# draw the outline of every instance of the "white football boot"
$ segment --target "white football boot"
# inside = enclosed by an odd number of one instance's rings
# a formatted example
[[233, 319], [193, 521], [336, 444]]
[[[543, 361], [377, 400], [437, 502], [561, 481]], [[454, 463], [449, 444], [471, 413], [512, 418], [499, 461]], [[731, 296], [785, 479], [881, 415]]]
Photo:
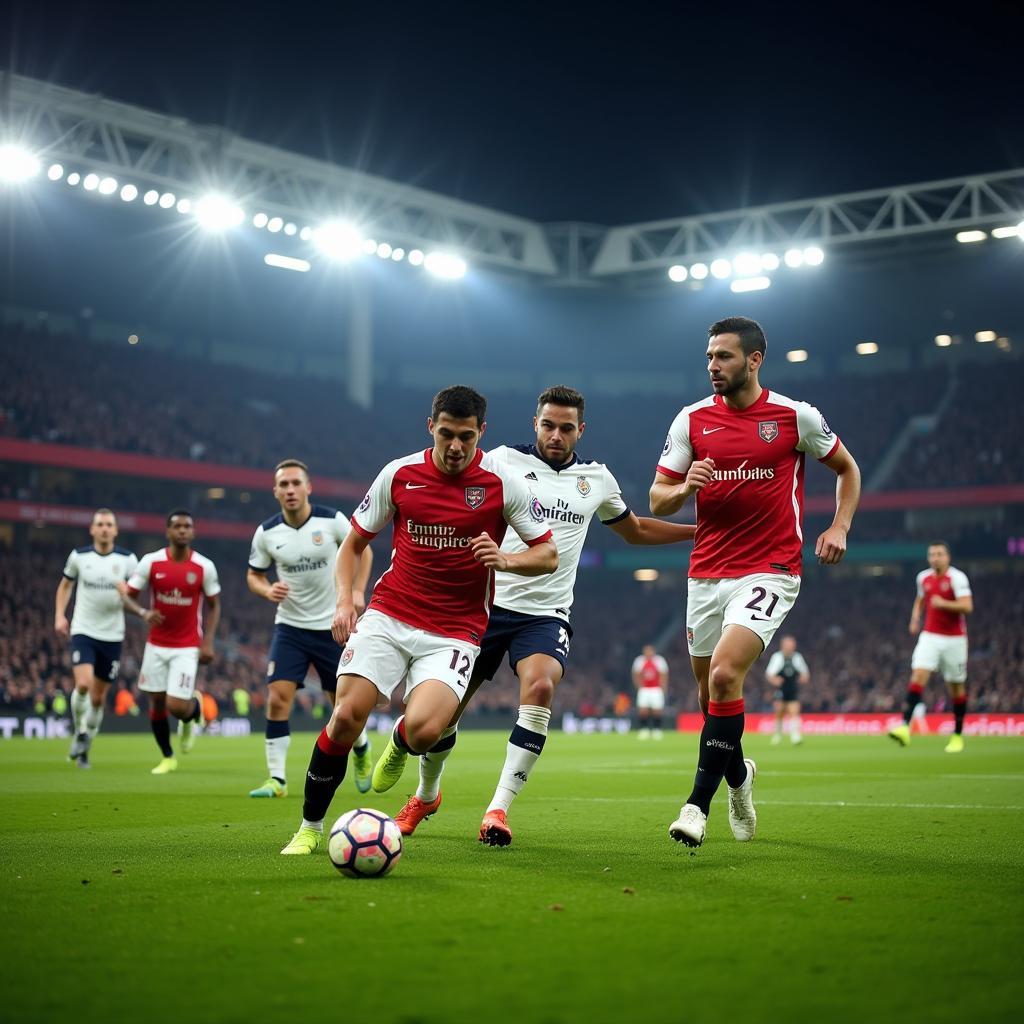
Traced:
[[729, 800], [728, 817], [735, 839], [743, 843], [754, 838], [757, 819], [752, 797], [752, 790], [756, 775], [756, 764], [752, 759], [744, 758], [748, 770], [746, 779], [738, 788], [729, 787]]

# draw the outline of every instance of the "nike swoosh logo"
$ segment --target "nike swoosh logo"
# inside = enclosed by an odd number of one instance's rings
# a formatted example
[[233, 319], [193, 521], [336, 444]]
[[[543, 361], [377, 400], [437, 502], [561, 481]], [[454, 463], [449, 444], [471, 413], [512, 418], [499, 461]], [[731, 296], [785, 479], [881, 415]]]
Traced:
[[704, 436], [718, 431], [722, 429], [726, 429], [722, 425], [721, 427], [709, 429], [705, 427], [702, 432]]
[[287, 542], [279, 545], [275, 545], [275, 550], [280, 550], [284, 547], [286, 546]]
[[406, 483], [406, 489], [419, 489], [424, 488], [428, 485], [417, 485], [410, 483]]
[[155, 576], [156, 579], [160, 579], [165, 578], [166, 574], [164, 573], [156, 573]]

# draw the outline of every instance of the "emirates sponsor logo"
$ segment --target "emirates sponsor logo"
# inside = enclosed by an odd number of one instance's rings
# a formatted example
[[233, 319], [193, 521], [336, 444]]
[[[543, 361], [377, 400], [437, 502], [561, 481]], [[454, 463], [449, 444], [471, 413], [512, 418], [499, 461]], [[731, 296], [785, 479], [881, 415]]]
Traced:
[[456, 527], [444, 524], [425, 524], [409, 519], [407, 523], [407, 532], [412, 542], [420, 546], [441, 550], [450, 549], [463, 549], [469, 546], [471, 538], [457, 535]]
[[774, 467], [755, 467], [747, 468], [748, 459], [734, 469], [715, 470], [713, 474], [713, 481], [735, 481], [739, 482], [763, 480], [770, 480], [775, 478], [776, 472]]
[[185, 607], [193, 606], [194, 598], [190, 596], [183, 595], [178, 587], [166, 592], [157, 591], [154, 595], [156, 601], [164, 604]]

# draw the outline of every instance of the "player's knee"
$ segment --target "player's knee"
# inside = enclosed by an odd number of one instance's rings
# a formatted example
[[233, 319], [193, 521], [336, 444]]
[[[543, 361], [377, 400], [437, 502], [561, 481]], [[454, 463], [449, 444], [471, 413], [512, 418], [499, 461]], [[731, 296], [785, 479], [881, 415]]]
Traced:
[[727, 663], [712, 664], [709, 679], [709, 693], [711, 701], [720, 702], [737, 699], [738, 693], [742, 686], [743, 674], [737, 667]]
[[333, 709], [328, 727], [328, 734], [332, 740], [340, 741], [347, 737], [356, 737], [362, 730], [364, 723], [357, 714], [353, 706], [346, 701], [340, 701]]
[[426, 752], [436, 745], [447, 723], [435, 716], [422, 719], [411, 720], [407, 714], [405, 722], [406, 741], [412, 750], [418, 753]]
[[268, 717], [277, 720], [283, 720], [289, 716], [291, 708], [292, 700], [288, 697], [271, 688], [268, 695], [267, 711]]
[[521, 704], [548, 708], [552, 706], [556, 683], [549, 676], [541, 676], [530, 680], [523, 686], [521, 694]]
[[193, 711], [192, 701], [191, 698], [187, 700], [174, 697], [167, 697], [167, 708], [172, 715], [179, 718], [183, 718]]

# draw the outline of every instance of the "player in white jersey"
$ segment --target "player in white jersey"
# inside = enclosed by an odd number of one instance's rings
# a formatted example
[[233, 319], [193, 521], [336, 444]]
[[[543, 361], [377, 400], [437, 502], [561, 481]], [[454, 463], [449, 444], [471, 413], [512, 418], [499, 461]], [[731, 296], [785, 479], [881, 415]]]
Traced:
[[[101, 725], [107, 689], [117, 679], [125, 630], [125, 608], [151, 624], [161, 619], [160, 612], [140, 608], [125, 592], [125, 584], [137, 565], [136, 555], [115, 543], [118, 533], [116, 518], [111, 510], [102, 507], [94, 513], [89, 530], [93, 543], [73, 550], [68, 557], [56, 592], [54, 629], [60, 636], [69, 637], [75, 686], [71, 698], [74, 737], [68, 757], [82, 768], [89, 768], [89, 748]], [[70, 624], [66, 614], [67, 606], [77, 586], [75, 606]]]
[[[330, 635], [336, 600], [335, 576], [338, 550], [351, 529], [348, 518], [334, 508], [311, 504], [312, 485], [307, 465], [291, 458], [275, 466], [273, 493], [282, 511], [259, 525], [253, 538], [247, 575], [248, 589], [277, 606], [274, 633], [268, 657], [265, 745], [268, 779], [249, 794], [253, 798], [271, 798], [287, 796], [286, 760], [290, 739], [289, 719], [294, 699], [311, 666], [318, 672], [323, 691], [334, 703], [336, 671], [343, 650]], [[361, 793], [369, 790], [370, 779], [369, 743], [365, 730], [353, 747], [355, 784]], [[372, 551], [365, 549], [353, 593], [357, 613], [365, 610], [365, 590], [372, 564]], [[266, 574], [273, 564], [278, 578], [272, 583]]]
[[766, 679], [776, 691], [773, 698], [775, 714], [775, 731], [771, 742], [774, 746], [781, 743], [785, 722], [788, 718], [791, 743], [795, 745], [802, 743], [799, 686], [808, 684], [811, 679], [806, 661], [797, 649], [796, 639], [792, 636], [784, 636], [780, 643], [780, 649], [772, 654], [765, 671]]
[[[504, 768], [480, 828], [479, 840], [487, 845], [506, 846], [513, 840], [506, 816], [511, 803], [524, 786], [545, 745], [555, 690], [563, 675], [571, 641], [570, 613], [578, 566], [588, 530], [594, 515], [631, 544], [650, 545], [683, 542], [693, 538], [695, 527], [636, 517], [624, 503], [614, 476], [604, 464], [579, 459], [574, 451], [585, 430], [583, 396], [572, 387], [554, 386], [540, 394], [534, 422], [536, 441], [531, 445], [498, 448], [489, 453], [527, 482], [538, 500], [559, 552], [559, 568], [549, 576], [525, 577], [498, 572], [493, 610], [465, 698], [436, 746], [420, 757], [420, 779], [417, 791], [395, 818], [404, 834], [410, 836], [420, 822], [440, 808], [440, 775], [457, 737], [457, 721], [480, 686], [495, 675], [505, 655], [520, 681], [520, 709], [507, 746]], [[516, 535], [507, 533], [501, 549], [508, 554], [523, 551], [527, 545]]]

